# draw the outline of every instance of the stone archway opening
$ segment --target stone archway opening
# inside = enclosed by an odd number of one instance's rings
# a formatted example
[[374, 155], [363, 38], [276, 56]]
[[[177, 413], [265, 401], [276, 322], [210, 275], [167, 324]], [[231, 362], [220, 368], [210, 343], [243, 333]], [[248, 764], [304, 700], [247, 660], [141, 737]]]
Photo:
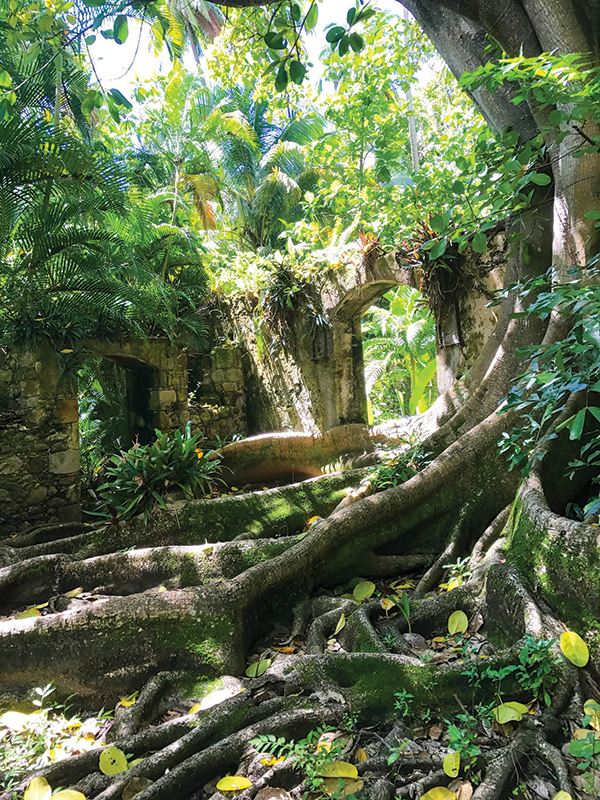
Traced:
[[150, 408], [151, 392], [156, 383], [155, 370], [149, 365], [128, 355], [113, 354], [109, 356], [99, 355], [86, 360], [78, 375], [79, 434], [82, 478], [83, 485], [91, 484], [98, 469], [108, 456], [130, 448], [136, 442], [143, 445], [151, 442], [154, 437], [154, 428], [158, 426], [157, 413]]
[[370, 424], [380, 424], [400, 417], [422, 413], [428, 409], [437, 397], [436, 325], [434, 317], [420, 291], [412, 286], [400, 285], [391, 289], [377, 299], [363, 314], [361, 324], [365, 386], [368, 420]]

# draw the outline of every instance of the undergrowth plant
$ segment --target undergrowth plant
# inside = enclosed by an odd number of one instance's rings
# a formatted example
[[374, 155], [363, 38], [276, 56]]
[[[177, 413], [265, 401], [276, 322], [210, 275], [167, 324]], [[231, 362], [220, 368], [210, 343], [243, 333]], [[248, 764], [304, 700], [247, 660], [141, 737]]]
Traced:
[[32, 701], [37, 710], [28, 714], [10, 710], [0, 716], [0, 791], [4, 789], [8, 791], [21, 780], [30, 771], [44, 766], [62, 756], [82, 752], [98, 745], [93, 736], [85, 736], [78, 734], [82, 724], [80, 717], [69, 715], [68, 706], [47, 700], [54, 690], [51, 684], [35, 689], [36, 699]]
[[340, 758], [342, 750], [341, 743], [336, 739], [330, 740], [325, 744], [318, 743], [324, 733], [336, 731], [334, 727], [324, 726], [310, 732], [305, 738], [296, 741], [270, 735], [261, 735], [251, 740], [251, 744], [258, 752], [271, 754], [278, 759], [292, 759], [295, 766], [306, 773], [306, 783], [309, 790], [317, 793], [324, 782], [321, 774], [328, 765]]
[[142, 513], [146, 524], [150, 513], [154, 508], [164, 509], [173, 491], [180, 490], [186, 499], [202, 497], [210, 492], [215, 482], [223, 482], [219, 476], [222, 470], [220, 458], [211, 451], [204, 453], [198, 446], [201, 434], [191, 435], [189, 423], [184, 434], [176, 430], [173, 439], [155, 429], [157, 440], [151, 444], [145, 445], [136, 444], [126, 452], [111, 458], [112, 466], [107, 467], [106, 474], [109, 480], [99, 488], [98, 493], [101, 500], [99, 515], [114, 521], [129, 520]]

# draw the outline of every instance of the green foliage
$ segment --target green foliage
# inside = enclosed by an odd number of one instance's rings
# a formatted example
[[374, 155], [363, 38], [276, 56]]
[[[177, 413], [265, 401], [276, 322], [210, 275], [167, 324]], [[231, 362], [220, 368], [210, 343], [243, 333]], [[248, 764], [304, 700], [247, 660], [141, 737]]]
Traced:
[[340, 742], [336, 739], [330, 740], [327, 747], [319, 746], [319, 739], [326, 733], [336, 730], [329, 726], [324, 726], [308, 733], [306, 738], [296, 741], [292, 740], [288, 741], [283, 737], [277, 737], [273, 735], [261, 735], [252, 739], [250, 743], [258, 752], [272, 754], [275, 758], [292, 759], [295, 767], [305, 772], [307, 777], [307, 785], [310, 791], [318, 791], [324, 780], [320, 774], [326, 766], [339, 758], [342, 749]]
[[188, 424], [184, 436], [177, 430], [172, 439], [156, 430], [156, 441], [148, 445], [135, 445], [127, 451], [111, 458], [112, 466], [106, 467], [105, 474], [110, 480], [99, 488], [98, 494], [101, 499], [101, 516], [117, 521], [126, 521], [141, 513], [146, 523], [151, 511], [156, 508], [165, 509], [171, 493], [175, 490], [181, 491], [186, 499], [201, 497], [209, 493], [214, 483], [221, 480], [218, 476], [222, 470], [219, 458], [210, 452], [204, 453], [197, 447], [201, 434], [192, 435]]
[[[570, 393], [582, 391], [597, 392], [600, 388], [600, 329], [597, 321], [600, 310], [600, 289], [598, 283], [590, 282], [597, 274], [597, 267], [591, 264], [568, 282], [555, 282], [550, 292], [551, 275], [537, 278], [520, 287], [513, 287], [524, 297], [533, 297], [524, 315], [536, 315], [545, 320], [558, 307], [569, 317], [572, 324], [565, 338], [551, 344], [527, 349], [528, 372], [518, 378], [509, 391], [504, 409], [518, 412], [521, 423], [503, 435], [499, 448], [508, 455], [510, 469], [519, 468], [524, 476], [531, 470], [533, 450], [543, 442], [556, 438], [561, 428], [568, 428], [571, 441], [581, 441], [586, 420], [595, 423], [600, 420], [600, 407], [588, 405], [566, 420], [554, 431], [550, 431], [552, 424], [563, 410]], [[600, 464], [600, 450], [594, 440], [582, 445], [580, 453], [569, 465], [570, 474], [581, 468]], [[543, 459], [544, 453], [538, 451], [536, 458]]]
[[76, 732], [82, 722], [77, 716], [67, 716], [68, 709], [64, 705], [47, 700], [54, 690], [51, 684], [35, 689], [36, 698], [33, 703], [37, 710], [28, 714], [20, 712], [8, 712], [0, 717], [0, 789], [9, 790], [24, 778], [27, 773], [50, 763], [50, 751], [78, 738]]
[[470, 764], [475, 758], [481, 754], [481, 750], [477, 743], [477, 729], [479, 722], [478, 718], [467, 713], [457, 714], [457, 719], [461, 726], [456, 725], [447, 720], [449, 740], [449, 748], [459, 753], [460, 757], [462, 763]]
[[401, 689], [400, 691], [394, 693], [395, 700], [394, 703], [394, 709], [397, 715], [401, 718], [407, 718], [411, 716], [413, 707], [414, 696], [405, 689]]
[[374, 491], [381, 491], [396, 486], [405, 482], [416, 475], [427, 463], [427, 458], [418, 439], [408, 443], [407, 447], [395, 455], [387, 462], [377, 467], [368, 478], [373, 486]]
[[378, 422], [410, 413], [423, 412], [431, 405], [436, 395], [435, 382], [436, 360], [435, 321], [420, 292], [408, 286], [401, 286], [381, 298], [380, 305], [374, 306], [364, 315], [362, 325], [363, 332], [366, 388], [373, 410], [374, 421]]
[[551, 697], [550, 692], [553, 686], [557, 683], [556, 668], [561, 662], [561, 658], [554, 654], [552, 650], [555, 640], [538, 640], [527, 632], [522, 648], [519, 653], [520, 668], [516, 674], [519, 682], [525, 690], [532, 692], [535, 699], [544, 701], [548, 707], [551, 703]]
[[303, 312], [307, 321], [312, 339], [316, 337], [319, 331], [329, 327], [330, 323], [322, 308], [322, 302], [318, 289], [318, 283], [314, 280], [312, 272], [299, 266], [288, 259], [280, 257], [270, 277], [270, 281], [261, 294], [258, 309], [261, 324], [265, 325], [273, 336], [272, 351], [276, 353], [280, 351], [287, 353], [291, 352], [295, 340], [293, 327], [294, 315], [298, 312]]

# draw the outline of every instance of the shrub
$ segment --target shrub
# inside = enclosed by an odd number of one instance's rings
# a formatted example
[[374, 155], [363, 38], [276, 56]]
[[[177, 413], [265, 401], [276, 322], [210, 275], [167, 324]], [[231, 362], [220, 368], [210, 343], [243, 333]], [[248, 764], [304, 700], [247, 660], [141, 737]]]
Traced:
[[165, 508], [172, 492], [179, 491], [188, 499], [202, 497], [210, 491], [214, 482], [221, 480], [218, 476], [222, 470], [220, 458], [211, 451], [203, 453], [198, 445], [201, 434], [192, 435], [188, 424], [184, 436], [177, 430], [172, 438], [156, 429], [157, 441], [147, 445], [134, 444], [128, 451], [111, 457], [112, 465], [105, 468], [109, 481], [101, 486], [97, 492], [102, 501], [99, 515], [112, 520], [128, 520], [139, 514], [143, 514], [146, 524], [150, 512], [155, 508]]

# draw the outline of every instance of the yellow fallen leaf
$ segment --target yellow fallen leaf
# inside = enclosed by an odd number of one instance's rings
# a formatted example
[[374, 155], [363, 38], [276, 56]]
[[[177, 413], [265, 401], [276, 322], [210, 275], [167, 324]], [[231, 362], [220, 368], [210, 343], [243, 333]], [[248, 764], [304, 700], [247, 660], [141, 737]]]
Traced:
[[448, 628], [450, 635], [463, 634], [468, 629], [468, 619], [466, 615], [463, 611], [458, 610], [451, 614], [448, 620]]
[[388, 611], [393, 608], [395, 604], [392, 601], [389, 597], [385, 597], [380, 600], [380, 604], [382, 608], [384, 611]]
[[167, 588], [163, 585], [161, 584], [158, 588], [158, 592], [160, 593], [168, 591], [167, 590]]
[[553, 800], [572, 800], [572, 798], [571, 794], [565, 791], [561, 790], [554, 796]]
[[65, 593], [64, 594], [65, 597], [70, 598], [74, 598], [81, 595], [83, 593], [83, 589], [82, 587], [78, 587]]
[[65, 348], [60, 351], [61, 354], [67, 354], [72, 353], [75, 351], [72, 349]]
[[127, 707], [134, 705], [137, 699], [139, 691], [137, 691], [127, 697], [123, 697], [119, 700], [122, 706]]
[[24, 794], [23, 800], [49, 800], [52, 794], [52, 790], [46, 779], [43, 777], [36, 777], [28, 784]]
[[[354, 794], [362, 789], [364, 785], [364, 781], [360, 779], [355, 779], [325, 778], [321, 787], [327, 795], [343, 798]], [[340, 788], [340, 780], [342, 784]]]
[[216, 788], [220, 791], [240, 791], [249, 788], [254, 784], [247, 778], [242, 776], [227, 776], [218, 781]]
[[566, 658], [578, 667], [585, 667], [589, 660], [589, 651], [586, 644], [577, 633], [570, 631], [565, 631], [561, 637], [560, 643], [561, 649]]
[[362, 581], [355, 586], [353, 590], [353, 598], [357, 603], [361, 603], [370, 598], [375, 591], [376, 587], [374, 583], [370, 581]]
[[307, 523], [309, 526], [322, 519], [322, 517], [317, 515], [310, 518]]
[[452, 778], [456, 778], [458, 774], [460, 767], [460, 755], [457, 751], [450, 753], [444, 758], [443, 765], [443, 769], [446, 775]]
[[367, 760], [367, 756], [365, 751], [361, 748], [359, 748], [356, 753], [356, 758], [359, 763], [361, 763]]
[[446, 641], [446, 637], [442, 636], [437, 636], [432, 639], [433, 642], [438, 643], [443, 643]]
[[523, 715], [528, 713], [529, 709], [526, 705], [514, 701], [501, 704], [491, 711], [499, 724], [505, 724], [511, 721], [521, 721]]
[[40, 617], [41, 615], [40, 611], [36, 607], [32, 607], [24, 611], [16, 616], [16, 619], [24, 619], [34, 617]]
[[592, 700], [587, 700], [584, 705], [584, 714], [590, 717], [589, 725], [596, 731], [600, 731], [600, 705]]
[[274, 647], [273, 649], [283, 654], [293, 654], [296, 648], [288, 646], [284, 646], [286, 647]]
[[333, 635], [334, 637], [342, 630], [346, 623], [346, 621], [345, 614], [342, 612], [335, 629]]
[[194, 714], [201, 710], [201, 707], [200, 703], [196, 703], [189, 709], [188, 714], [189, 715]]
[[349, 778], [356, 779], [358, 776], [358, 772], [356, 766], [347, 762], [339, 761], [335, 761], [324, 765], [317, 774], [321, 777], [326, 778]]
[[124, 772], [127, 770], [127, 760], [125, 755], [121, 750], [111, 745], [101, 752], [99, 759], [99, 769], [106, 775], [112, 775]]
[[435, 787], [431, 789], [425, 794], [421, 796], [421, 800], [456, 800], [456, 794], [444, 787]]
[[86, 800], [85, 796], [80, 792], [71, 789], [63, 790], [52, 796], [52, 800]]
[[260, 763], [269, 767], [275, 765], [284, 761], [285, 760], [285, 756], [283, 756], [279, 758], [272, 757], [271, 759], [261, 759]]

